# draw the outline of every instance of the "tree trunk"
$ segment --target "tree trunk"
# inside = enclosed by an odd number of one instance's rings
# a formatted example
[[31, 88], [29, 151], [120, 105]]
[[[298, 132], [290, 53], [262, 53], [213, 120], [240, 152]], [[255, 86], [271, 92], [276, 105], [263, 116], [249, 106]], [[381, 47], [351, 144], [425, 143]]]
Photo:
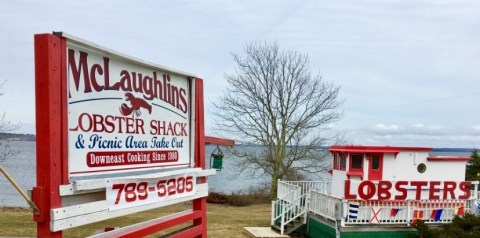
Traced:
[[273, 201], [277, 199], [277, 191], [278, 181], [279, 177], [277, 175], [273, 175], [271, 176], [272, 180], [271, 182], [270, 197], [272, 201]]

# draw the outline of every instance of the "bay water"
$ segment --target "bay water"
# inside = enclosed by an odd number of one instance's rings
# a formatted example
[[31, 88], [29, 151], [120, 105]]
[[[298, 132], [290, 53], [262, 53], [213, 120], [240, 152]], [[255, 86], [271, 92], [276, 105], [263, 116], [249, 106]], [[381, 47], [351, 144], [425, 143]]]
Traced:
[[[14, 158], [10, 158], [0, 163], [19, 185], [25, 191], [31, 190], [36, 185], [36, 165], [35, 142], [27, 141], [10, 141], [12, 149], [19, 152]], [[242, 192], [247, 190], [252, 187], [257, 187], [264, 186], [268, 180], [268, 176], [260, 176], [260, 178], [252, 177], [246, 174], [237, 174], [234, 167], [234, 163], [237, 158], [229, 154], [227, 150], [223, 149], [225, 155], [223, 161], [223, 169], [212, 176], [207, 177], [210, 191], [223, 192], [223, 193]], [[7, 207], [28, 207], [28, 205], [20, 195], [4, 176], [0, 174], [0, 206]], [[210, 162], [211, 154], [214, 150], [216, 146], [206, 146], [206, 167], [210, 169]]]

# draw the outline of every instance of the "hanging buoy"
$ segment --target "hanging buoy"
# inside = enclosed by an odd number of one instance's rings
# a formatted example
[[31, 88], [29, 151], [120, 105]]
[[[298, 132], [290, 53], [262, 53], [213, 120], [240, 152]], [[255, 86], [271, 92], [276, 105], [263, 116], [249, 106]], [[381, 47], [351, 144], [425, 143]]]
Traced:
[[217, 146], [217, 147], [211, 154], [210, 162], [213, 157], [213, 165], [211, 161], [211, 168], [215, 169], [218, 171], [220, 171], [223, 167], [223, 158], [224, 156], [218, 145]]

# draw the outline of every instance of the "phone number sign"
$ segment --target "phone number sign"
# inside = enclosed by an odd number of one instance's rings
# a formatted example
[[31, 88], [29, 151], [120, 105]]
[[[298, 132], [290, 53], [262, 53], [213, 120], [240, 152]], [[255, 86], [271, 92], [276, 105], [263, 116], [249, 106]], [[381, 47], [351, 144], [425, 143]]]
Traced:
[[94, 175], [103, 173], [124, 172], [154, 169], [184, 167], [190, 167], [192, 159], [191, 140], [190, 138], [193, 124], [191, 114], [193, 110], [191, 101], [192, 81], [191, 77], [166, 71], [160, 68], [100, 49], [83, 44], [67, 41], [67, 82], [68, 138], [69, 177]]
[[111, 179], [107, 181], [106, 196], [108, 210], [114, 210], [160, 202], [168, 201], [195, 195], [196, 191], [196, 178], [194, 173], [184, 173], [186, 174], [181, 174], [152, 179]]

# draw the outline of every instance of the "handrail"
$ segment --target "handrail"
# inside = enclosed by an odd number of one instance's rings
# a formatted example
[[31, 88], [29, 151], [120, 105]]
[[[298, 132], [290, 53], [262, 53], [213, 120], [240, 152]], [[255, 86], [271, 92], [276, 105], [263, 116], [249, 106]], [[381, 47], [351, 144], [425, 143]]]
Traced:
[[306, 196], [307, 198], [307, 194], [302, 194], [304, 195], [300, 196], [297, 198], [291, 203], [285, 206], [284, 213], [284, 214], [289, 215], [291, 214], [294, 215], [289, 218], [291, 219], [286, 220], [284, 224], [287, 224], [299, 217], [303, 215], [306, 211], [306, 208], [309, 206], [301, 206], [303, 200], [304, 203], [308, 202], [307, 201]]
[[[276, 201], [272, 201], [272, 210], [271, 225], [273, 226], [278, 219], [280, 219], [280, 231], [283, 236], [286, 223], [288, 224], [299, 217], [305, 214], [308, 207], [308, 201], [307, 197], [309, 196], [307, 190], [303, 187], [294, 184], [290, 184], [284, 181], [279, 181], [278, 192], [279, 197]], [[304, 217], [303, 222], [306, 223], [306, 217]]]
[[[272, 201], [272, 216], [271, 225], [273, 226], [276, 220], [282, 216], [283, 214], [283, 209], [282, 211], [284, 204], [285, 204], [290, 201], [295, 200], [293, 199], [286, 199], [294, 196], [295, 190], [293, 190], [291, 191], [283, 196], [283, 197], [276, 200], [277, 201]], [[278, 209], [276, 208], [281, 208], [282, 212], [277, 212]]]
[[296, 191], [292, 190], [281, 199], [279, 199], [276, 201], [272, 201], [272, 216], [271, 225], [273, 226], [278, 219], [280, 219], [280, 231], [283, 236], [285, 229], [284, 231], [285, 226], [297, 218], [305, 214], [308, 205], [306, 204], [302, 206], [302, 199], [306, 203], [307, 201], [307, 193], [300, 196], [296, 195]]

